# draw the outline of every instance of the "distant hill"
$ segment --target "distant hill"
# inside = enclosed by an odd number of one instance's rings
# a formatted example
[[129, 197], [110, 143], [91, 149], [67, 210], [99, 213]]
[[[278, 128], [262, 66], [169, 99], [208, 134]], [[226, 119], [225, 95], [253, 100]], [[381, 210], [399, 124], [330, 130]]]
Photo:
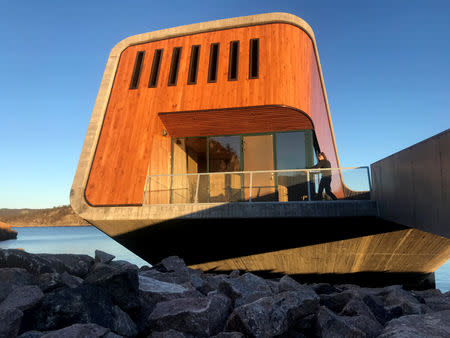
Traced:
[[12, 226], [73, 226], [90, 225], [89, 223], [75, 214], [70, 206], [61, 206], [45, 209], [6, 209], [4, 208], [0, 209], [0, 222], [5, 222]]

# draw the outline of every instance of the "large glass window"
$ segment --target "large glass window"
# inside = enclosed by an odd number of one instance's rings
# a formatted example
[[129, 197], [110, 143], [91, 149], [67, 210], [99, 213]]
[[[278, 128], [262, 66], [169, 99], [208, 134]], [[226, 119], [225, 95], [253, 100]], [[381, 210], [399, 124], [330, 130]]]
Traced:
[[[171, 203], [214, 202], [225, 202], [246, 200], [250, 198], [250, 186], [252, 201], [282, 201], [301, 200], [307, 191], [305, 172], [273, 172], [277, 170], [304, 169], [313, 164], [313, 152], [312, 131], [303, 131], [285, 132], [245, 135], [178, 138], [173, 140], [172, 165], [172, 174], [179, 174], [211, 173], [207, 175], [177, 175], [173, 177]], [[234, 173], [241, 171], [269, 171], [262, 173], [253, 173], [250, 184], [250, 174]]]

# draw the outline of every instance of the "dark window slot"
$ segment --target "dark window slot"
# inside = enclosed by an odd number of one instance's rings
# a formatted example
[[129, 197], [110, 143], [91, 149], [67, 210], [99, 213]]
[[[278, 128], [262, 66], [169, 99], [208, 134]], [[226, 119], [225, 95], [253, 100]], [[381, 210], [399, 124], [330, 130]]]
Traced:
[[231, 41], [230, 44], [229, 68], [228, 71], [228, 80], [237, 80], [238, 78], [238, 66], [239, 46], [239, 41]]
[[200, 47], [199, 45], [193, 45], [191, 51], [190, 64], [189, 68], [188, 79], [188, 84], [196, 84], [197, 80], [198, 66], [199, 59]]
[[175, 86], [177, 82], [178, 71], [179, 69], [179, 64], [181, 53], [181, 47], [174, 47], [173, 51], [170, 70], [168, 84], [170, 86]]
[[130, 89], [137, 89], [139, 85], [139, 81], [141, 73], [142, 66], [145, 52], [143, 51], [139, 51], [136, 56], [134, 68], [132, 76], [130, 85]]
[[251, 39], [250, 42], [249, 66], [249, 79], [255, 79], [259, 77], [259, 39]]
[[159, 49], [155, 50], [154, 55], [151, 71], [151, 75], [150, 75], [148, 87], [153, 88], [157, 87], [158, 80], [159, 76], [161, 62], [162, 58], [163, 51], [162, 49]]
[[217, 80], [218, 63], [219, 51], [219, 43], [212, 43], [210, 49], [210, 56], [209, 65], [208, 78], [208, 82], [216, 82]]

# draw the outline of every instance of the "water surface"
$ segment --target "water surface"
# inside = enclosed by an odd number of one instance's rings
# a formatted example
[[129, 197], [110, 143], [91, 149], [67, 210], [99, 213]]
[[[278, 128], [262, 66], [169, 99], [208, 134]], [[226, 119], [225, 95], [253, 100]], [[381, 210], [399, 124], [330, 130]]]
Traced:
[[[116, 256], [116, 260], [126, 260], [138, 266], [151, 265], [144, 260], [93, 226], [87, 227], [11, 227], [18, 232], [17, 240], [11, 240], [0, 242], [0, 248], [21, 248], [30, 253], [57, 253], [80, 254], [86, 254], [94, 257], [96, 248]], [[450, 291], [450, 261], [448, 261], [436, 271], [435, 275], [437, 288], [444, 292]]]

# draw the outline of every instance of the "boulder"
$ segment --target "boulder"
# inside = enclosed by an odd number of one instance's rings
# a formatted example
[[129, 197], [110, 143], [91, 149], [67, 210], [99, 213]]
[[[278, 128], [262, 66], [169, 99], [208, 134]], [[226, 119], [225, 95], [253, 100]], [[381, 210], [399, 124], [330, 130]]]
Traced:
[[25, 332], [18, 336], [18, 338], [38, 338], [42, 337], [45, 333], [39, 331], [33, 330]]
[[416, 314], [420, 314], [428, 312], [428, 308], [414, 297], [411, 293], [404, 290], [400, 287], [396, 286], [388, 287], [382, 289], [380, 293], [384, 298], [384, 303], [385, 307], [391, 314], [393, 318], [395, 318], [406, 315]]
[[140, 302], [138, 298], [139, 283], [137, 270], [119, 270], [103, 263], [96, 265], [94, 270], [89, 273], [84, 280], [84, 284], [94, 285], [102, 288], [108, 292], [113, 302], [121, 307], [125, 312], [136, 311], [140, 306]]
[[14, 288], [29, 285], [35, 284], [34, 277], [24, 269], [16, 268], [2, 268], [0, 271], [0, 303], [11, 293]]
[[104, 327], [91, 323], [86, 324], [74, 324], [59, 330], [51, 331], [53, 332], [48, 332], [41, 336], [43, 338], [58, 338], [62, 337], [67, 338], [77, 338], [82, 337], [97, 338], [104, 337], [110, 330]]
[[65, 271], [61, 274], [56, 272], [52, 273], [46, 273], [38, 275], [36, 279], [37, 284], [43, 292], [49, 292], [57, 288], [64, 287], [69, 287], [73, 288], [77, 287], [81, 285], [83, 281], [81, 278], [71, 275]]
[[87, 274], [94, 263], [94, 259], [88, 255], [76, 254], [40, 254], [39, 257], [44, 258], [50, 262], [56, 267], [58, 267], [57, 272], [62, 272], [66, 271], [70, 274], [79, 277], [83, 277]]
[[0, 305], [0, 310], [13, 309], [17, 309], [21, 311], [27, 310], [33, 307], [40, 302], [44, 295], [39, 287], [34, 285], [25, 286], [14, 288], [11, 292], [3, 301]]
[[393, 337], [398, 338], [423, 337], [450, 337], [450, 310], [416, 315], [407, 315], [390, 321], [383, 330], [379, 338], [389, 338]]
[[112, 255], [107, 253], [100, 250], [95, 250], [95, 263], [105, 263], [105, 264], [110, 262], [116, 257]]
[[323, 306], [321, 306], [318, 312], [317, 317], [316, 329], [315, 335], [319, 337], [328, 338], [366, 337], [368, 336], [359, 329], [354, 326], [348, 321], [346, 317], [337, 315], [327, 308]]
[[245, 335], [239, 332], [222, 332], [212, 337], [213, 338], [244, 338], [245, 336]]
[[416, 291], [412, 291], [412, 295], [420, 302], [426, 304], [431, 311], [429, 312], [436, 312], [441, 311], [450, 310], [450, 299], [443, 294], [442, 294], [440, 290], [436, 289], [428, 289], [430, 290]]
[[150, 329], [163, 332], [172, 329], [199, 337], [209, 337], [222, 331], [231, 309], [231, 301], [223, 295], [210, 293], [207, 297], [200, 298], [196, 297], [182, 298], [158, 303], [148, 318]]
[[139, 271], [139, 269], [137, 265], [133, 264], [123, 260], [115, 260], [111, 262], [110, 261], [109, 265], [119, 270], [127, 270], [132, 269], [130, 270], [135, 270]]
[[318, 294], [330, 294], [338, 292], [340, 292], [341, 291], [334, 286], [330, 284], [326, 283], [319, 283], [317, 284], [312, 284], [311, 286], [314, 291]]
[[57, 267], [48, 260], [38, 255], [28, 253], [21, 250], [15, 249], [0, 249], [0, 266], [10, 268], [21, 268], [27, 271], [32, 274], [39, 274], [49, 272], [57, 272]]
[[219, 284], [218, 289], [219, 291], [229, 297], [234, 302], [234, 307], [238, 307], [244, 304], [253, 302], [261, 298], [273, 295], [273, 291], [270, 284], [266, 280], [251, 273], [245, 273], [244, 275], [234, 278], [222, 279]]
[[4, 309], [0, 309], [0, 337], [5, 338], [12, 338], [16, 337], [19, 331], [23, 314], [23, 312], [16, 308], [6, 308]]
[[149, 338], [196, 338], [192, 335], [188, 334], [175, 330], [171, 329], [170, 330], [162, 332], [158, 331], [155, 331], [151, 333], [148, 337]]
[[319, 297], [311, 289], [309, 292], [301, 291], [287, 291], [268, 297], [263, 297], [253, 302], [244, 304], [235, 308], [228, 320], [226, 327], [227, 331], [237, 331], [251, 336], [264, 337], [271, 337], [286, 334], [292, 329], [304, 318], [317, 312], [319, 305]]
[[137, 335], [138, 334], [138, 330], [136, 325], [133, 321], [129, 316], [128, 314], [121, 310], [121, 308], [117, 306], [114, 306], [113, 310], [114, 314], [113, 331], [114, 331], [123, 336], [129, 337], [133, 337]]
[[326, 307], [331, 310], [337, 314], [341, 312], [349, 301], [356, 298], [358, 296], [351, 290], [346, 290], [339, 293], [327, 294], [320, 294], [320, 304]]
[[94, 323], [110, 329], [114, 329], [115, 314], [113, 305], [107, 291], [95, 286], [89, 285], [83, 285], [76, 288], [64, 288], [55, 290], [46, 294], [39, 305], [33, 311], [25, 312], [23, 331], [32, 330], [44, 331], [57, 330], [78, 323]]

